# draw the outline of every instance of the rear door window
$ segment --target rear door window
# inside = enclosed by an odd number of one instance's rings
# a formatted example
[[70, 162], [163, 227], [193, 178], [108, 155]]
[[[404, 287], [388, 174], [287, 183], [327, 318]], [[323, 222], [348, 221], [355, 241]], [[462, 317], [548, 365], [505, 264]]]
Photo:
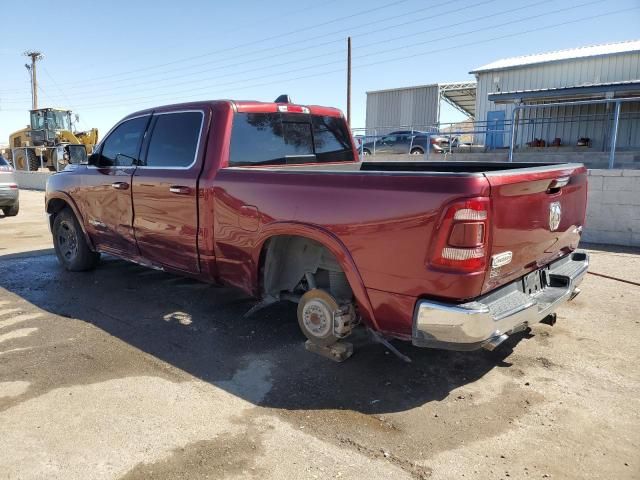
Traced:
[[196, 112], [180, 112], [161, 114], [155, 117], [146, 157], [145, 166], [159, 168], [188, 168], [195, 162], [204, 114], [198, 111]]
[[354, 157], [349, 135], [343, 120], [339, 118], [294, 114], [275, 113], [236, 113], [234, 117], [231, 138], [229, 166], [295, 164], [318, 162], [353, 161]]

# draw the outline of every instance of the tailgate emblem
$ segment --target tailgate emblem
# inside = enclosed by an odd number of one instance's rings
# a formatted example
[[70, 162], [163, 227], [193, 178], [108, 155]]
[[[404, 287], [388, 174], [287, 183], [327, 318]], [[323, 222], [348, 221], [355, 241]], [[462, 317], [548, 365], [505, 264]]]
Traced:
[[549, 207], [549, 227], [551, 232], [557, 230], [560, 224], [561, 216], [561, 206], [559, 202], [552, 202]]
[[512, 259], [512, 255], [513, 255], [511, 251], [507, 251], [492, 256], [492, 268], [498, 268], [502, 266], [506, 265], [510, 263]]

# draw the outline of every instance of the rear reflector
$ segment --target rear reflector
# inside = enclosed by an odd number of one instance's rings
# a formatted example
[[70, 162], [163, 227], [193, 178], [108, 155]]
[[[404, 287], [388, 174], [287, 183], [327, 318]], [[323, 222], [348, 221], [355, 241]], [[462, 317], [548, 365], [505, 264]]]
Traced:
[[302, 106], [296, 105], [292, 105], [286, 104], [288, 105], [278, 105], [278, 111], [280, 112], [297, 113], [303, 113], [307, 114], [311, 112], [310, 111], [309, 108]]

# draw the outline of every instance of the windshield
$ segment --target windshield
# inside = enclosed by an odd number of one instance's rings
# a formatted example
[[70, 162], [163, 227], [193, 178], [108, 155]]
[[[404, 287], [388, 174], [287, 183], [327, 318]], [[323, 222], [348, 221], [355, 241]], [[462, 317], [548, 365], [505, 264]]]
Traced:
[[53, 130], [71, 130], [70, 118], [67, 111], [36, 111], [31, 113], [31, 128], [35, 130], [40, 130], [44, 129]]

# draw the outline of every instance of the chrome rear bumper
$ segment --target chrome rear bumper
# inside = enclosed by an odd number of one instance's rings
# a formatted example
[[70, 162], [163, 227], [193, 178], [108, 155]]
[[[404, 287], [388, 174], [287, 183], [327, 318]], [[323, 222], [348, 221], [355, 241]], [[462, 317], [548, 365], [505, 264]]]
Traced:
[[554, 312], [559, 306], [575, 297], [580, 292], [577, 288], [588, 270], [589, 258], [586, 252], [578, 250], [541, 269], [542, 281], [541, 289], [533, 293], [525, 292], [522, 278], [468, 303], [460, 304], [449, 304], [423, 300], [417, 302], [414, 315], [412, 343], [416, 346], [454, 350], [474, 350], [484, 346], [495, 347], [509, 335], [541, 321]]

